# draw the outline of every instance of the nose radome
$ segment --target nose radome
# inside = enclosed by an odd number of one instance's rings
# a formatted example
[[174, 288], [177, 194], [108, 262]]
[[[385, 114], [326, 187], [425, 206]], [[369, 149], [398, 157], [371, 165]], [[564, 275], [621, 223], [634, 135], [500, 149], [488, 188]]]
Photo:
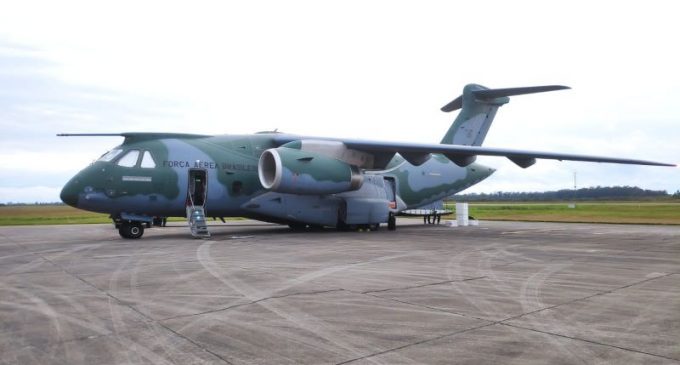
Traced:
[[73, 179], [64, 186], [60, 194], [61, 200], [66, 204], [73, 207], [77, 207], [79, 193]]

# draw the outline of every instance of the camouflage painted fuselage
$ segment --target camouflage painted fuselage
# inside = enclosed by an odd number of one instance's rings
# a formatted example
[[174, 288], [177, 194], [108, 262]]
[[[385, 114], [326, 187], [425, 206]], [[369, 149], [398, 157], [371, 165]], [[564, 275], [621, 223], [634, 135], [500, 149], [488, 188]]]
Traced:
[[[264, 188], [258, 176], [258, 162], [263, 151], [281, 146], [275, 140], [281, 134], [271, 133], [240, 136], [143, 135], [128, 137], [122, 145], [116, 148], [121, 150], [118, 157], [108, 161], [101, 159], [96, 161], [72, 178], [63, 189], [61, 197], [68, 204], [82, 209], [110, 214], [114, 217], [138, 217], [143, 220], [156, 216], [167, 217], [185, 217], [189, 182], [189, 171], [202, 170], [206, 172], [207, 178], [205, 207], [207, 217], [245, 216], [263, 220], [283, 223], [301, 221], [293, 215], [271, 216], [253, 209], [253, 201], [271, 192]], [[362, 170], [365, 186], [373, 181], [370, 176], [391, 178], [396, 184], [397, 205], [391, 208], [395, 212], [428, 204], [465, 189], [489, 176], [495, 170], [475, 163], [464, 167], [459, 167], [444, 156], [435, 154], [426, 162], [419, 166], [414, 166], [397, 154], [392, 158], [383, 170]], [[319, 194], [312, 199], [309, 195], [302, 196], [276, 193], [277, 196], [286, 196], [297, 209], [319, 209], [319, 205], [336, 197], [343, 197], [343, 193], [331, 194]], [[297, 171], [295, 178], [306, 179], [319, 184], [330, 184], [328, 174], [307, 169], [310, 171]], [[132, 166], [124, 166], [119, 163], [123, 155], [132, 150], [139, 151], [138, 161]], [[142, 157], [146, 151], [151, 155], [154, 163], [143, 165]], [[337, 218], [329, 218], [327, 222], [333, 222]], [[336, 208], [332, 203], [328, 211]]]
[[354, 227], [374, 227], [387, 222], [389, 230], [395, 229], [395, 216], [404, 210], [423, 207], [474, 185], [492, 174], [495, 170], [475, 163], [477, 156], [503, 156], [524, 169], [541, 159], [600, 162], [660, 166], [676, 166], [668, 163], [622, 158], [482, 147], [483, 142], [500, 107], [509, 102], [510, 96], [569, 89], [560, 85], [494, 89], [475, 84], [467, 84], [461, 95], [442, 108], [444, 112], [460, 111], [439, 144], [390, 142], [347, 139], [306, 137], [269, 132], [243, 136], [210, 136], [162, 133], [64, 134], [62, 136], [124, 136], [125, 141], [71, 179], [62, 190], [61, 198], [65, 203], [83, 209], [110, 214], [123, 238], [140, 238], [145, 227], [163, 217], [189, 217], [192, 234], [205, 237], [205, 217], [222, 217], [239, 216], [286, 224], [294, 228], [313, 226], [334, 226], [342, 229]]

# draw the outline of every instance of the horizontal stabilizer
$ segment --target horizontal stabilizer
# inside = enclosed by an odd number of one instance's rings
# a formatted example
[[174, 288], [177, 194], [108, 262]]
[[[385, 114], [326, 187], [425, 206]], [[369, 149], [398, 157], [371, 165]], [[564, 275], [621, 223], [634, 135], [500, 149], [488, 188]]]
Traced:
[[463, 96], [461, 95], [441, 108], [441, 111], [445, 112], [449, 112], [457, 110], [462, 108], [462, 104]]
[[514, 88], [494, 89], [478, 90], [472, 92], [478, 99], [492, 99], [502, 97], [544, 92], [568, 89], [570, 89], [569, 87], [560, 85], [546, 85], [548, 86], [524, 87]]
[[56, 135], [59, 137], [72, 137], [74, 136], [79, 137], [99, 137], [103, 136], [107, 137], [112, 136], [125, 136], [121, 133], [61, 133]]
[[[526, 87], [495, 89], [486, 89], [472, 90], [471, 93], [476, 100], [492, 100], [497, 98], [535, 93], [569, 89], [569, 87], [560, 85], [547, 85], [545, 86]], [[442, 111], [449, 112], [463, 108], [463, 94], [441, 108]]]

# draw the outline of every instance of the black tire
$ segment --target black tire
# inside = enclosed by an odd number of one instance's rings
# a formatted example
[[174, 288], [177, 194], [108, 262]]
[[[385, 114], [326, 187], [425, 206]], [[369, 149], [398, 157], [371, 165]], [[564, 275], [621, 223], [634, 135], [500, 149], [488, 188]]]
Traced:
[[289, 226], [289, 228], [293, 231], [297, 232], [304, 231], [307, 229], [307, 224], [299, 223], [290, 223]]
[[349, 231], [349, 225], [348, 225], [343, 222], [339, 221], [336, 226], [337, 231], [344, 232]]
[[121, 224], [119, 229], [119, 233], [122, 238], [129, 239], [138, 239], [142, 237], [144, 233], [144, 227], [141, 223], [137, 222], [125, 222]]
[[396, 218], [391, 212], [388, 218], [388, 230], [392, 231], [396, 230]]

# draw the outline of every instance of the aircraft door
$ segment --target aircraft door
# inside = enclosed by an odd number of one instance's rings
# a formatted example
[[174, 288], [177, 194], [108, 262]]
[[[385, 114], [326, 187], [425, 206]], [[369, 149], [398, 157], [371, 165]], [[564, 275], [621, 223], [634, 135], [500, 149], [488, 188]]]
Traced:
[[384, 185], [387, 200], [389, 201], [389, 205], [390, 209], [397, 209], [396, 190], [396, 182], [394, 177], [389, 176], [385, 176], [384, 179], [385, 184]]
[[202, 169], [189, 169], [189, 174], [187, 196], [187, 200], [186, 205], [189, 207], [202, 207], [205, 205], [207, 198], [207, 171]]

